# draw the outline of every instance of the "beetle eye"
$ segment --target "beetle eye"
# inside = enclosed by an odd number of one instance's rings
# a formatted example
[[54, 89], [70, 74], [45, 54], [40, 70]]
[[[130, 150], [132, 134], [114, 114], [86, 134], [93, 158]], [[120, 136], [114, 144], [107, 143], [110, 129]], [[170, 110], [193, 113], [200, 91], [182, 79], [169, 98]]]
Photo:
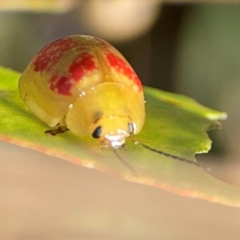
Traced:
[[135, 124], [133, 123], [128, 123], [128, 126], [130, 134], [133, 134], [135, 130]]
[[94, 138], [99, 138], [102, 132], [102, 126], [99, 126], [93, 131], [92, 136]]

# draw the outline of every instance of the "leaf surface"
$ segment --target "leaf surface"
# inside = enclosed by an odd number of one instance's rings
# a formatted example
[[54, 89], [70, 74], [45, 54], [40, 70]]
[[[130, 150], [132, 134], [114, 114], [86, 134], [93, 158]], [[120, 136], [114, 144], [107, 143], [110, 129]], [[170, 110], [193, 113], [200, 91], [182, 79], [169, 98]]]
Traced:
[[[206, 131], [212, 129], [217, 128], [221, 125], [216, 121], [226, 119], [226, 114], [218, 111], [212, 110], [199, 104], [194, 100], [181, 95], [166, 92], [147, 87], [144, 88], [146, 104], [146, 122], [144, 128], [141, 133], [127, 140], [126, 148], [121, 150], [117, 150], [117, 154], [134, 169], [134, 173], [121, 162], [112, 149], [100, 149], [99, 142], [91, 137], [80, 137], [73, 135], [70, 131], [53, 137], [43, 133], [49, 128], [30, 112], [29, 112], [19, 96], [17, 86], [20, 74], [2, 67], [0, 71], [0, 139], [12, 143], [64, 159], [83, 166], [96, 169], [105, 172], [121, 177], [127, 180], [149, 185], [163, 189], [180, 195], [199, 198], [213, 202], [219, 203], [232, 206], [240, 206], [240, 189], [220, 181], [212, 176], [201, 167], [174, 159], [157, 153], [143, 147], [141, 143], [149, 146], [152, 148], [195, 162], [195, 153], [201, 153], [208, 152], [211, 146], [211, 142], [207, 135]], [[140, 145], [135, 143], [140, 141]]]

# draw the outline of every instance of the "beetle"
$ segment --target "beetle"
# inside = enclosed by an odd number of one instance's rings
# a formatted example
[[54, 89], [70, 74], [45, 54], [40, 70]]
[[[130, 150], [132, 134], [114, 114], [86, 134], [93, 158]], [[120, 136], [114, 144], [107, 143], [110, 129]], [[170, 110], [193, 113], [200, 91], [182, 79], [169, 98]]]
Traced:
[[[118, 158], [122, 162], [133, 172], [136, 173], [132, 167], [116, 152], [116, 149], [124, 147], [126, 139], [132, 135], [137, 134], [142, 130], [145, 120], [145, 104], [142, 84], [137, 75], [130, 65], [120, 52], [114, 48], [111, 44], [97, 37], [82, 35], [72, 35], [57, 40], [47, 45], [36, 54], [30, 62], [22, 74], [19, 80], [19, 91], [21, 97], [29, 109], [52, 129], [45, 132], [55, 135], [69, 130], [73, 133], [79, 136], [90, 136], [100, 140], [100, 145], [104, 147], [111, 147]], [[166, 153], [131, 139], [134, 143], [156, 153], [198, 166], [203, 166], [187, 159]]]
[[68, 130], [79, 136], [90, 136], [99, 139], [101, 146], [111, 147], [114, 149], [124, 146], [126, 138], [133, 134], [137, 134], [142, 130], [145, 120], [145, 105], [142, 85], [137, 75], [130, 65], [120, 52], [114, 48], [111, 44], [97, 37], [81, 35], [72, 35], [57, 40], [47, 45], [35, 55], [19, 79], [19, 91], [22, 98], [29, 109], [40, 119], [53, 129], [46, 132], [54, 135], [61, 132]]

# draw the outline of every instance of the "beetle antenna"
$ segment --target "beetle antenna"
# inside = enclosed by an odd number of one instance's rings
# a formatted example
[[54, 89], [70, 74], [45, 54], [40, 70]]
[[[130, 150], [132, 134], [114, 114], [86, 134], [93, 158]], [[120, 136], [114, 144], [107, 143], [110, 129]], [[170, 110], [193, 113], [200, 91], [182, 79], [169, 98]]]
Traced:
[[188, 163], [189, 164], [196, 165], [194, 166], [200, 167], [208, 171], [212, 170], [208, 167], [205, 167], [203, 164], [203, 163], [194, 162], [194, 161], [187, 159], [183, 157], [181, 157], [167, 153], [163, 151], [153, 148], [140, 142], [136, 141], [132, 139], [130, 140], [132, 141], [136, 144], [140, 145], [145, 148], [151, 151], [159, 154], [173, 159], [176, 160]]
[[126, 162], [120, 155], [117, 151], [118, 150], [112, 147], [112, 149], [114, 153], [120, 162], [121, 162], [135, 175], [137, 175], [137, 172], [133, 169], [131, 165]]

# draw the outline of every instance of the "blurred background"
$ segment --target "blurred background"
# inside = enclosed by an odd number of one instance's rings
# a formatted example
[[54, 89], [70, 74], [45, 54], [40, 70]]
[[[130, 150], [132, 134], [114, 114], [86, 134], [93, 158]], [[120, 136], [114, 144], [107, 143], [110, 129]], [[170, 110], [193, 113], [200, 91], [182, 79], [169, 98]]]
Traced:
[[[197, 157], [211, 164], [213, 176], [240, 187], [240, 137], [240, 114], [238, 110], [240, 99], [240, 24], [240, 5], [200, 2], [192, 4], [186, 0], [181, 4], [153, 0], [55, 0], [48, 1], [12, 0], [10, 1], [0, 1], [0, 65], [22, 72], [36, 52], [48, 43], [63, 36], [75, 34], [86, 34], [100, 37], [110, 42], [123, 53], [138, 74], [144, 85], [187, 95], [194, 98], [203, 104], [218, 110], [228, 112], [229, 118], [223, 124], [223, 130], [209, 133], [214, 141], [212, 151], [206, 155]], [[1, 141], [0, 150], [2, 154], [0, 164], [0, 239], [27, 240], [66, 239], [70, 240], [81, 239], [176, 239], [180, 240], [211, 239], [227, 239], [236, 240], [240, 238], [240, 210], [217, 205], [197, 200], [187, 199], [156, 189], [123, 181], [98, 172], [89, 170], [58, 159], [5, 143]]]

